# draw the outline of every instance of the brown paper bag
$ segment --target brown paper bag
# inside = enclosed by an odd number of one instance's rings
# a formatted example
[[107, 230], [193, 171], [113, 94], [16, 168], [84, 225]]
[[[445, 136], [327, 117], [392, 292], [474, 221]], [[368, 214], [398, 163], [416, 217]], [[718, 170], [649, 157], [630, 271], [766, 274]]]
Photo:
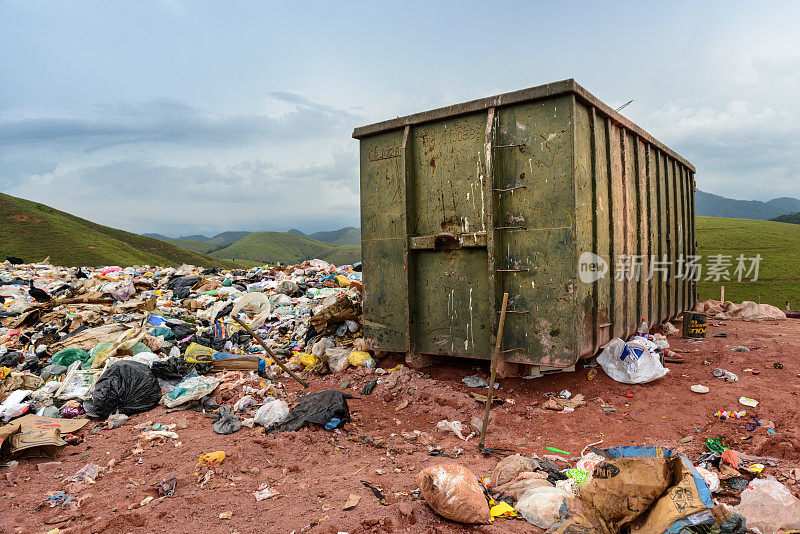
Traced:
[[577, 498], [568, 500], [566, 506], [569, 512], [567, 519], [555, 525], [549, 532], [560, 534], [581, 534], [585, 533], [618, 534], [622, 528], [644, 514], [672, 483], [672, 474], [669, 461], [661, 458], [643, 457], [630, 457], [605, 460], [596, 466], [592, 479], [580, 492]]
[[691, 472], [680, 456], [676, 456], [670, 462], [673, 473], [673, 483], [667, 491], [631, 529], [631, 534], [660, 534], [664, 532], [676, 521], [700, 511], [707, 509], [700, 496]]

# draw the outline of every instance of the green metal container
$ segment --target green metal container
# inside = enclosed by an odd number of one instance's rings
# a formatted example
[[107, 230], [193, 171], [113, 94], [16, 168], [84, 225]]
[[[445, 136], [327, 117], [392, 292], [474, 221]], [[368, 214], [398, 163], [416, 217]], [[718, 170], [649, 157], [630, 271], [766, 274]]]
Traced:
[[[357, 128], [352, 136], [360, 141], [361, 208], [365, 335], [376, 350], [488, 359], [491, 355], [503, 292], [510, 293], [502, 350], [504, 361], [567, 369], [581, 357], [593, 355], [608, 340], [633, 334], [644, 317], [652, 326], [695, 306], [696, 289], [691, 281], [674, 277], [680, 259], [695, 254], [694, 219], [694, 166], [570, 79]], [[641, 276], [614, 278], [619, 255], [642, 257]], [[662, 263], [653, 264], [655, 276], [648, 280], [651, 255], [672, 265], [665, 280]]]

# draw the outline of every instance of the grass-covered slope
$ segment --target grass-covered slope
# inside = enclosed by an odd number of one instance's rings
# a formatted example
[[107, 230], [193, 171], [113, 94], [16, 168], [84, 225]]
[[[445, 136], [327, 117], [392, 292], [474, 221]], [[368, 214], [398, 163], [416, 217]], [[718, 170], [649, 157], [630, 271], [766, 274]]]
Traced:
[[42, 261], [48, 255], [53, 264], [67, 266], [119, 265], [124, 266], [141, 264], [160, 265], [179, 265], [183, 263], [210, 266], [227, 266], [231, 263], [183, 249], [159, 240], [104, 226], [55, 209], [45, 205], [0, 193], [0, 262], [7, 256], [17, 256], [28, 262]]
[[287, 232], [257, 232], [248, 235], [221, 249], [211, 252], [210, 255], [220, 258], [241, 259], [272, 263], [279, 262], [286, 264], [298, 263], [308, 259], [319, 258], [338, 265], [360, 261], [360, 246], [339, 246]]
[[[768, 221], [707, 217], [696, 217], [696, 233], [698, 244], [698, 253], [703, 256], [704, 271], [702, 277], [706, 277], [705, 270], [709, 255], [718, 254], [732, 255], [730, 272], [732, 280], [716, 282], [704, 281], [698, 284], [699, 299], [703, 300], [709, 298], [720, 299], [720, 285], [725, 285], [725, 299], [736, 302], [746, 300], [759, 301], [783, 308], [788, 300], [792, 309], [800, 309], [800, 225]], [[737, 263], [736, 258], [741, 254], [748, 258], [760, 253], [761, 259], [758, 282], [736, 281], [734, 273]]]

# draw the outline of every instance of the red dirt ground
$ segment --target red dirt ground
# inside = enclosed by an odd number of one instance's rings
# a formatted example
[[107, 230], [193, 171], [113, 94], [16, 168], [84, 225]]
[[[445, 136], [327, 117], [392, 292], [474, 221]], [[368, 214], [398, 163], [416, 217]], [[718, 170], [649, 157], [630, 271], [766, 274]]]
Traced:
[[[198, 532], [254, 533], [259, 532], [369, 533], [374, 532], [542, 532], [522, 520], [498, 520], [492, 525], [469, 527], [446, 521], [409, 494], [416, 488], [415, 474], [424, 467], [445, 460], [427, 455], [428, 440], [451, 454], [456, 447], [464, 450], [457, 460], [478, 475], [490, 474], [497, 460], [477, 453], [477, 437], [466, 442], [435, 429], [440, 419], [457, 419], [467, 423], [483, 409], [468, 393], [487, 391], [467, 388], [460, 379], [475, 372], [487, 377], [486, 366], [475, 368], [471, 362], [458, 362], [401, 378], [392, 390], [381, 382], [370, 396], [359, 395], [372, 370], [353, 369], [341, 374], [311, 377], [312, 391], [339, 387], [343, 380], [351, 380], [353, 425], [338, 434], [319, 429], [263, 436], [263, 432], [245, 428], [229, 437], [213, 433], [210, 420], [192, 410], [166, 414], [163, 406], [134, 417], [117, 429], [92, 433], [93, 421], [82, 432], [86, 442], [65, 448], [56, 459], [62, 464], [38, 467], [49, 460], [21, 460], [16, 470], [1, 469], [0, 512], [2, 533], [37, 533], [59, 527], [61, 533]], [[673, 350], [686, 350], [687, 364], [668, 364], [671, 373], [658, 381], [637, 387], [615, 383], [600, 370], [594, 381], [587, 381], [587, 369], [530, 380], [502, 379], [498, 396], [516, 401], [493, 408], [487, 445], [512, 449], [524, 455], [547, 455], [546, 445], [577, 454], [586, 445], [603, 439], [602, 447], [633, 444], [666, 446], [695, 457], [703, 450], [706, 437], [723, 437], [742, 453], [780, 458], [780, 465], [766, 470], [800, 494], [800, 481], [785, 478], [789, 470], [800, 463], [800, 423], [796, 414], [800, 392], [800, 321], [790, 320], [773, 323], [727, 322], [727, 326], [709, 327], [709, 334], [726, 331], [729, 337], [696, 342], [670, 337]], [[114, 469], [75, 495], [83, 498], [80, 509], [36, 508], [50, 492], [65, 490], [63, 480], [91, 461], [104, 466], [114, 459]], [[144, 445], [143, 453], [123, 456], [137, 446], [135, 425], [147, 421], [179, 424], [180, 448], [171, 443]], [[540, 409], [545, 393], [565, 389], [584, 395], [588, 404], [570, 414]], [[713, 413], [721, 409], [746, 409], [775, 424], [774, 436], [762, 428], [748, 433], [744, 420], [718, 421]], [[229, 455], [204, 488], [195, 484], [198, 456], [219, 449]], [[178, 478], [175, 496], [161, 499], [151, 485], [172, 473]], [[281, 492], [279, 497], [256, 502], [252, 494], [265, 481]], [[711, 374], [716, 366], [738, 373], [741, 381], [729, 384]], [[367, 481], [383, 489], [390, 506], [384, 506], [360, 481]], [[361, 436], [386, 439], [387, 449], [346, 439]], [[744, 395], [761, 401], [754, 410], [738, 405], [737, 398]], [[342, 510], [350, 493], [362, 497], [355, 510]], [[291, 404], [300, 388], [286, 378], [284, 382]], [[693, 384], [707, 384], [711, 393], [699, 396], [688, 389]], [[399, 434], [417, 429], [425, 433], [415, 441], [407, 441]], [[600, 400], [617, 408], [617, 413], [602, 412]], [[731, 352], [736, 345], [748, 346], [752, 352]], [[232, 519], [219, 519], [220, 512], [232, 512]], [[157, 497], [143, 507], [138, 504], [148, 496]], [[785, 364], [782, 370], [771, 367], [775, 360]], [[398, 362], [384, 360], [381, 366], [387, 368]], [[747, 368], [760, 370], [759, 376], [743, 370]]]

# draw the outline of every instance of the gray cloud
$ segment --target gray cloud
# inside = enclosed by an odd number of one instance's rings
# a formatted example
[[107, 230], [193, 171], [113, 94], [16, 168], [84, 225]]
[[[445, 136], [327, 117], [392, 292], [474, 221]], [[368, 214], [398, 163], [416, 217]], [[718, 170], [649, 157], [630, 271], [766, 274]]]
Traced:
[[346, 130], [359, 120], [344, 109], [317, 104], [299, 95], [291, 93], [270, 93], [275, 100], [291, 105], [292, 110], [280, 115], [233, 112], [229, 113], [215, 113], [172, 100], [158, 99], [145, 102], [121, 102], [99, 105], [83, 113], [72, 116], [14, 117], [10, 116], [0, 117], [0, 150], [41, 145], [77, 148], [88, 152], [120, 145], [153, 143], [183, 145], [227, 146], [251, 142], [290, 143], [304, 136], [320, 137]]
[[180, 167], [145, 161], [125, 160], [69, 171], [59, 171], [30, 178], [13, 188], [9, 193], [42, 202], [100, 223], [141, 233], [156, 232], [174, 235], [201, 232], [215, 233], [225, 229], [284, 230], [294, 227], [307, 231], [359, 224], [359, 200], [357, 179], [357, 159], [351, 151], [335, 154], [328, 162], [298, 168], [282, 169], [271, 163], [259, 160], [242, 161], [223, 168], [208, 164]]

